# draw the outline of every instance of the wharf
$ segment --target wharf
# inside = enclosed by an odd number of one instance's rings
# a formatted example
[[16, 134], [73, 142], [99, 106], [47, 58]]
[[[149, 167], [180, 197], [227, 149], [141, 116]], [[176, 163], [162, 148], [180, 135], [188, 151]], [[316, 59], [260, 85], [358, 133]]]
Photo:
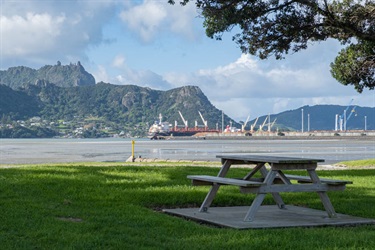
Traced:
[[213, 135], [205, 134], [197, 134], [193, 136], [177, 136], [173, 137], [173, 136], [165, 138], [167, 140], [208, 140], [349, 140], [347, 139], [354, 140], [375, 140], [375, 132], [374, 134], [361, 136], [359, 135], [349, 135], [351, 136], [343, 135], [336, 136], [334, 135], [324, 135], [326, 136], [318, 135], [287, 135], [283, 136], [273, 135], [254, 135], [250, 136], [230, 134], [217, 134]]

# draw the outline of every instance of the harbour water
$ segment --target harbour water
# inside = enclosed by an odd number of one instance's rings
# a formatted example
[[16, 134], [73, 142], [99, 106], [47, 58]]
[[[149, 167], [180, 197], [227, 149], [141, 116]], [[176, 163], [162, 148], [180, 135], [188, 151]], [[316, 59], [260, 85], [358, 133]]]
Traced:
[[[135, 142], [135, 157], [139, 157], [151, 159], [187, 160], [208, 161], [218, 161], [215, 155], [222, 154], [245, 154], [268, 155], [295, 157], [316, 158], [325, 160], [324, 164], [332, 164], [343, 161], [373, 158], [375, 158], [375, 141], [370, 139], [358, 139], [348, 138], [346, 139], [293, 140], [240, 140], [236, 139], [214, 140], [164, 140], [154, 141], [147, 139], [133, 139]], [[115, 138], [106, 139], [0, 139], [0, 164], [31, 164], [48, 163], [71, 162], [124, 162], [130, 157], [132, 148], [131, 139]]]

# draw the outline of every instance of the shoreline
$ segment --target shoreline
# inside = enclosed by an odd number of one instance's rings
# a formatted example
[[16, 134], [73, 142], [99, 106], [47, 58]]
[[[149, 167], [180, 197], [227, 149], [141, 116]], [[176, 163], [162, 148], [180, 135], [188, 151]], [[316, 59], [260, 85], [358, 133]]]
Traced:
[[375, 140], [375, 135], [357, 136], [288, 136], [266, 135], [253, 136], [233, 135], [223, 135], [225, 136], [218, 135], [214, 136], [210, 135], [196, 135], [192, 136], [171, 136], [163, 138], [166, 140], [251, 140], [307, 140], [348, 140], [346, 139], [355, 140]]
[[256, 131], [220, 132], [198, 132], [193, 135], [189, 136], [173, 136], [173, 134], [166, 136], [162, 136], [154, 138], [155, 140], [159, 139], [172, 140], [179, 140], [177, 139], [186, 140], [202, 139], [205, 140], [338, 140], [343, 139], [364, 140], [375, 140], [375, 130], [349, 130], [345, 131], [325, 130], [321, 130], [317, 131], [307, 131], [303, 132], [297, 131]]
[[[161, 167], [165, 167], [172, 166], [171, 163], [186, 164], [193, 164], [191, 165], [181, 165], [183, 166], [192, 167], [196, 166], [197, 167], [201, 166], [204, 167], [216, 167], [220, 169], [221, 165], [220, 161], [216, 161], [182, 160], [169, 159], [149, 158], [135, 158], [133, 161], [131, 155], [125, 162], [121, 161], [117, 162], [59, 162], [61, 163], [55, 162], [39, 164], [0, 164], [0, 169], [18, 168], [27, 167], [33, 167], [53, 165], [55, 166], [61, 164], [61, 166], [72, 166], [77, 165], [93, 167], [99, 167], [124, 166], [131, 166], [132, 164], [141, 165], [143, 163], [148, 166]], [[317, 171], [324, 170], [368, 170], [375, 169], [375, 166], [349, 167], [340, 163], [334, 164], [322, 164], [317, 166]], [[246, 165], [235, 165], [231, 168], [246, 168]]]

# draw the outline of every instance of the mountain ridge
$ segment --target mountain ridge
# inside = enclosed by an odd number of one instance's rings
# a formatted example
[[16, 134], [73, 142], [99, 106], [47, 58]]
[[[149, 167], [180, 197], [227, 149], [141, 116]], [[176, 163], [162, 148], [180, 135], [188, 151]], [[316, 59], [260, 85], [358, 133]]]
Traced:
[[[183, 125], [180, 112], [189, 123], [189, 127], [193, 127], [197, 124], [203, 125], [199, 112], [201, 113], [211, 129], [220, 129], [230, 124], [235, 127], [241, 128], [241, 122], [235, 121], [214, 106], [198, 86], [190, 85], [167, 90], [156, 90], [135, 85], [117, 85], [101, 82], [95, 84], [95, 79], [80, 63], [63, 66], [58, 62], [56, 66], [47, 65], [36, 70], [22, 66], [12, 68], [5, 71], [0, 71], [0, 83], [7, 82], [7, 84], [0, 84], [0, 127], [8, 127], [10, 120], [15, 127], [18, 120], [27, 121], [39, 116], [43, 121], [47, 121], [43, 126], [53, 129], [61, 133], [71, 133], [79, 128], [91, 129], [87, 136], [106, 136], [123, 132], [132, 136], [144, 136], [149, 126], [159, 119], [159, 114], [163, 115], [163, 121], [167, 121], [173, 125]], [[364, 115], [367, 119], [367, 130], [375, 130], [375, 108], [354, 106], [347, 107], [336, 105], [316, 105], [301, 107], [297, 109], [284, 111], [277, 114], [270, 114], [268, 122], [264, 122], [268, 115], [260, 116], [257, 122], [257, 129], [262, 122], [266, 124], [275, 121], [272, 129], [283, 131], [298, 131], [302, 129], [302, 112], [304, 115], [304, 130], [335, 130], [335, 116], [343, 114], [345, 109], [352, 115], [347, 124], [347, 129], [364, 129]], [[250, 130], [250, 124], [254, 124], [255, 119], [251, 119], [244, 130]], [[97, 134], [99, 130], [106, 134]], [[35, 126], [36, 122], [28, 122]]]
[[51, 83], [61, 87], [71, 87], [76, 86], [95, 85], [95, 80], [94, 76], [87, 72], [84, 68], [79, 61], [75, 64], [71, 63], [68, 65], [63, 65], [58, 61], [56, 65], [46, 65], [37, 70], [28, 67], [22, 66], [12, 67], [6, 70], [0, 70], [0, 83], [9, 87], [16, 90], [26, 86], [30, 84], [37, 84], [38, 81], [42, 81]]
[[[303, 127], [304, 131], [325, 130], [334, 130], [336, 127], [336, 116], [338, 116], [337, 124], [337, 128], [340, 129], [339, 123], [340, 115], [344, 120], [344, 113], [347, 109], [347, 130], [364, 130], [366, 122], [367, 130], [375, 130], [375, 108], [369, 107], [363, 107], [356, 105], [345, 106], [329, 104], [322, 105], [312, 105], [314, 106], [307, 105], [291, 110], [284, 111], [277, 114], [270, 114], [270, 120], [272, 121], [276, 120], [274, 128], [280, 127], [286, 130], [293, 130], [302, 131], [302, 113], [303, 115]], [[259, 117], [259, 121], [264, 121], [267, 117], [267, 115]], [[293, 121], [293, 127], [292, 125], [290, 121]], [[351, 117], [349, 113], [353, 113]], [[250, 123], [255, 121], [253, 119]], [[366, 121], [365, 120], [366, 115]]]

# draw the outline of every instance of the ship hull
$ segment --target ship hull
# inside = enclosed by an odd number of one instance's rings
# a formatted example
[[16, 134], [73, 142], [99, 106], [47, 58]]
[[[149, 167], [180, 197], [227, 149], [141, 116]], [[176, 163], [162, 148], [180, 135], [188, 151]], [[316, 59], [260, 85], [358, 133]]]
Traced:
[[216, 134], [220, 132], [216, 130], [189, 130], [183, 131], [185, 130], [180, 130], [176, 131], [160, 132], [149, 133], [148, 135], [148, 138], [153, 139], [151, 140], [164, 139], [171, 137], [188, 137], [193, 136], [197, 134], [207, 134], [214, 133]]

